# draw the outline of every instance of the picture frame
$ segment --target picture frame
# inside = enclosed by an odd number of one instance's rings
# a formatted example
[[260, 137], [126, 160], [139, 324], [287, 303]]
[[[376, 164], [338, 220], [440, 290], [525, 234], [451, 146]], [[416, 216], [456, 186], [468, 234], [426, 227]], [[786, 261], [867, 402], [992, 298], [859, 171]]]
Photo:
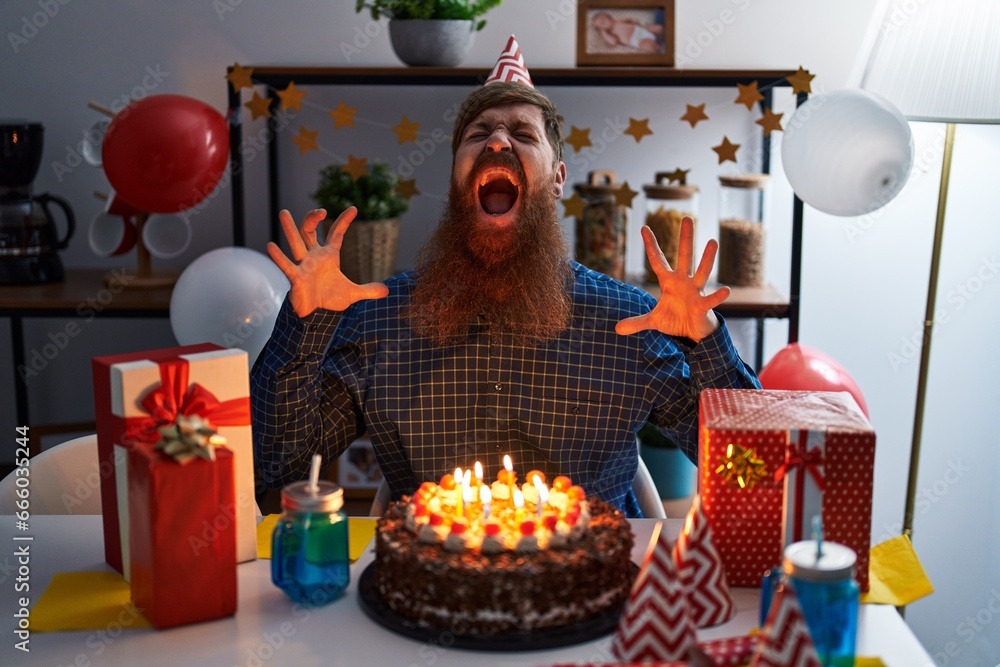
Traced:
[[578, 66], [649, 66], [674, 67], [675, 27], [674, 0], [579, 0], [577, 15], [577, 45], [576, 62]]
[[383, 477], [376, 460], [374, 449], [370, 440], [365, 437], [354, 440], [336, 461], [334, 481], [344, 489], [345, 498], [352, 499], [373, 499]]

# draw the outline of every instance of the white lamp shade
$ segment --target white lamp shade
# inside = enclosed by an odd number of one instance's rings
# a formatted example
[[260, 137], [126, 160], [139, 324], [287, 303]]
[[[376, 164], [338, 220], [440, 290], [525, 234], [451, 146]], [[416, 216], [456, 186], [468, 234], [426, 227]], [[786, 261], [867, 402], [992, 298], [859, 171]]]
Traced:
[[866, 214], [885, 205], [903, 188], [913, 164], [914, 152], [912, 136], [908, 123], [898, 109], [881, 97], [859, 90], [839, 90], [831, 93], [814, 95], [798, 109], [787, 124], [782, 141], [782, 157], [783, 167], [794, 192], [806, 203], [819, 210], [836, 216], [854, 216]]
[[911, 120], [959, 123], [1000, 123], [1000, 2], [993, 0], [881, 0], [875, 11], [852, 80], [862, 88], [880, 95], [891, 101]]

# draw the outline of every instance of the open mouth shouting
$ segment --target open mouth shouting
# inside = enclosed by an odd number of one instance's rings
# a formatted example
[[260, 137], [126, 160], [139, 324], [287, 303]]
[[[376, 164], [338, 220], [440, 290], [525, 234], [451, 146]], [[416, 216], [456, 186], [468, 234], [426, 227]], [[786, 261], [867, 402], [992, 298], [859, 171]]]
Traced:
[[477, 182], [477, 197], [482, 211], [495, 218], [500, 218], [511, 212], [517, 204], [520, 196], [521, 187], [518, 176], [511, 169], [504, 167], [491, 166], [482, 171]]

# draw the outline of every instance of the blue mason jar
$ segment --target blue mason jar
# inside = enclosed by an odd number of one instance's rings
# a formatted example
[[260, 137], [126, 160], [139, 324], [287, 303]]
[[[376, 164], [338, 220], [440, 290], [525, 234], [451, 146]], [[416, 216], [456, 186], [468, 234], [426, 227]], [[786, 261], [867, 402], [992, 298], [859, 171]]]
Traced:
[[782, 569], [785, 577], [793, 586], [821, 662], [825, 666], [854, 667], [859, 599], [859, 587], [853, 577], [857, 554], [847, 546], [831, 542], [822, 542], [821, 551], [817, 552], [817, 540], [795, 542], [785, 548]]
[[272, 581], [292, 599], [304, 605], [320, 606], [341, 598], [349, 583], [348, 519], [343, 509], [343, 489], [330, 481], [320, 479], [315, 490], [311, 490], [307, 481], [289, 484], [281, 492], [282, 514], [274, 530], [272, 538]]

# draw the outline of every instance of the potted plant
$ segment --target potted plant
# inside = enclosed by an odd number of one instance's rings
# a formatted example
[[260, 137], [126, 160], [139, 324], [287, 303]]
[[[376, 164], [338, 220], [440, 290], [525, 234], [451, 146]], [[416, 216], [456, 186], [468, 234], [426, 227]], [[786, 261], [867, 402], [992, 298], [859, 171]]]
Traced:
[[639, 454], [649, 470], [662, 500], [670, 500], [689, 497], [693, 494], [696, 477], [697, 466], [691, 462], [677, 444], [651, 423], [647, 423], [638, 432]]
[[368, 166], [368, 173], [355, 179], [339, 165], [331, 164], [321, 171], [317, 191], [310, 196], [329, 214], [323, 228], [328, 231], [330, 224], [345, 210], [352, 205], [358, 208], [358, 213], [345, 235], [341, 250], [341, 269], [346, 276], [359, 284], [384, 280], [394, 274], [398, 243], [400, 216], [408, 207], [407, 201], [397, 190], [397, 177], [385, 163], [375, 162]]
[[474, 34], [483, 28], [486, 22], [481, 17], [500, 4], [502, 0], [356, 0], [356, 10], [358, 14], [367, 7], [373, 20], [379, 20], [384, 16], [390, 18], [389, 27], [390, 39], [393, 50], [404, 63], [413, 66], [456, 66], [467, 56], [473, 42]]

